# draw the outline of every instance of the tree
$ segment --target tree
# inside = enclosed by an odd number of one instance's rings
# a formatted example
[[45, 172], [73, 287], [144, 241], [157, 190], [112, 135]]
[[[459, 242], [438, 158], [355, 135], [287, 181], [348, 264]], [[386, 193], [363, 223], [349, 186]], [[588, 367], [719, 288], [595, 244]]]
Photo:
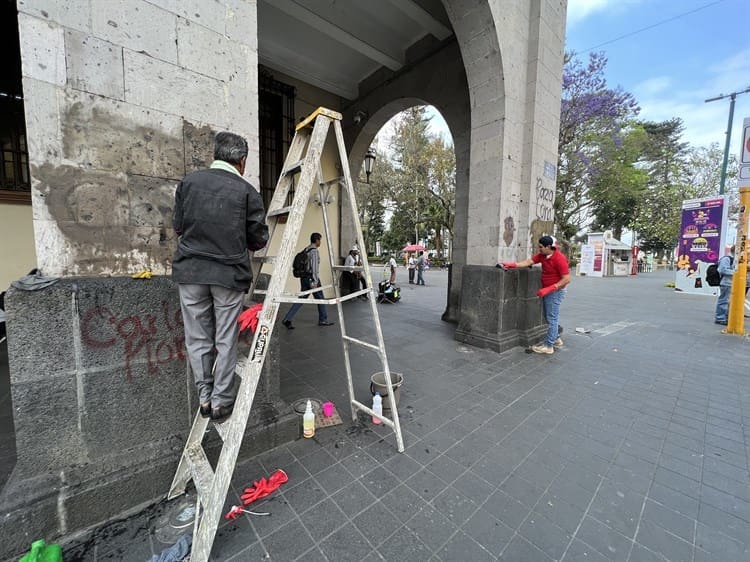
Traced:
[[[557, 236], [570, 240], [588, 221], [595, 200], [591, 191], [592, 186], [604, 186], [604, 175], [613, 173], [610, 163], [620, 160], [617, 155], [622, 148], [623, 129], [635, 118], [639, 109], [632, 95], [619, 88], [609, 88], [604, 77], [607, 60], [603, 53], [591, 53], [586, 66], [571, 53], [566, 53], [563, 74], [558, 172], [555, 206], [555, 229]], [[600, 189], [598, 194], [599, 198], [610, 193]]]

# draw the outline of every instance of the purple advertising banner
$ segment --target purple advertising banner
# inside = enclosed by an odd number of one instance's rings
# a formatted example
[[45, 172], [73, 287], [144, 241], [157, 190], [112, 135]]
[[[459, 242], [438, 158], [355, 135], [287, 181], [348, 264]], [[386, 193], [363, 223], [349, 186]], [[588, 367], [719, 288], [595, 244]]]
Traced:
[[724, 197], [716, 197], [708, 199], [683, 201], [682, 218], [679, 239], [676, 288], [683, 291], [713, 294], [717, 292], [716, 288], [708, 286], [705, 280], [706, 269], [711, 264], [717, 262], [724, 252], [722, 245], [726, 214]]

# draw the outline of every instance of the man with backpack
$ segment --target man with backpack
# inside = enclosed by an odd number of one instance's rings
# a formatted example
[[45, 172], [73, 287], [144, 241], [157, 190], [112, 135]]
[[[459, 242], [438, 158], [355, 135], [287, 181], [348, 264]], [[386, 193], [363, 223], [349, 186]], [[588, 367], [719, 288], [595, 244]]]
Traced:
[[[293, 274], [300, 279], [301, 291], [304, 292], [322, 286], [319, 277], [320, 255], [318, 249], [321, 244], [322, 238], [320, 233], [315, 232], [310, 235], [310, 244], [301, 252], [295, 256], [293, 267]], [[293, 330], [292, 320], [301, 307], [302, 303], [294, 303], [282, 320], [282, 324], [289, 330]], [[335, 323], [328, 321], [327, 314], [327, 308], [325, 304], [318, 304], [318, 326], [330, 326]], [[312, 296], [317, 299], [324, 299], [323, 291], [315, 291]], [[306, 263], [300, 263], [305, 261], [303, 256], [306, 256]], [[300, 298], [306, 298], [310, 295], [305, 295]]]
[[[731, 293], [733, 278], [735, 271], [734, 263], [735, 255], [735, 245], [730, 247], [730, 253], [721, 257], [717, 265], [717, 269], [718, 273], [721, 277], [719, 285], [720, 291], [716, 307], [715, 316], [715, 324], [727, 325], [728, 317], [729, 302]], [[750, 282], [750, 276], [747, 277], [749, 284]], [[747, 294], [747, 286], [745, 291]]]

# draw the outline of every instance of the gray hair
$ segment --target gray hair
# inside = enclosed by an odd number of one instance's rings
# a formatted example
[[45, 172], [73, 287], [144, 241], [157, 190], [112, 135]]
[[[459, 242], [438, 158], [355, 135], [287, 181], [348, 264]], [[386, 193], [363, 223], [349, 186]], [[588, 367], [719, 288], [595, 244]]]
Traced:
[[246, 140], [241, 136], [228, 132], [220, 132], [215, 136], [214, 155], [214, 159], [224, 161], [233, 164], [240, 164], [241, 159], [248, 155], [248, 145]]

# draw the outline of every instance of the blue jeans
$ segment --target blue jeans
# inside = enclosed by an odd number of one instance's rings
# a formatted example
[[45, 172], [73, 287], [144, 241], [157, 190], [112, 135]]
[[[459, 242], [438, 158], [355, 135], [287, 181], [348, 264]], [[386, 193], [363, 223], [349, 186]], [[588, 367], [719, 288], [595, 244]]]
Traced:
[[[302, 306], [302, 303], [294, 303], [284, 317], [282, 322], [291, 321]], [[327, 322], [327, 310], [325, 304], [318, 304], [318, 323]], [[314, 288], [314, 283], [312, 278], [300, 278], [301, 287], [301, 291], [306, 291]], [[324, 299], [323, 291], [317, 291], [312, 294], [315, 299]], [[310, 295], [305, 295], [300, 298], [306, 298]]]
[[720, 291], [716, 307], [715, 316], [715, 322], [722, 322], [726, 323], [728, 319], [728, 312], [731, 289], [731, 285], [724, 286], [720, 286]]
[[545, 341], [545, 345], [552, 347], [554, 342], [559, 336], [559, 312], [560, 306], [565, 296], [566, 290], [562, 289], [551, 293], [543, 297], [543, 307], [546, 320], [548, 324], [548, 329]]
[[417, 285], [425, 285], [423, 277], [423, 269], [417, 269]]

